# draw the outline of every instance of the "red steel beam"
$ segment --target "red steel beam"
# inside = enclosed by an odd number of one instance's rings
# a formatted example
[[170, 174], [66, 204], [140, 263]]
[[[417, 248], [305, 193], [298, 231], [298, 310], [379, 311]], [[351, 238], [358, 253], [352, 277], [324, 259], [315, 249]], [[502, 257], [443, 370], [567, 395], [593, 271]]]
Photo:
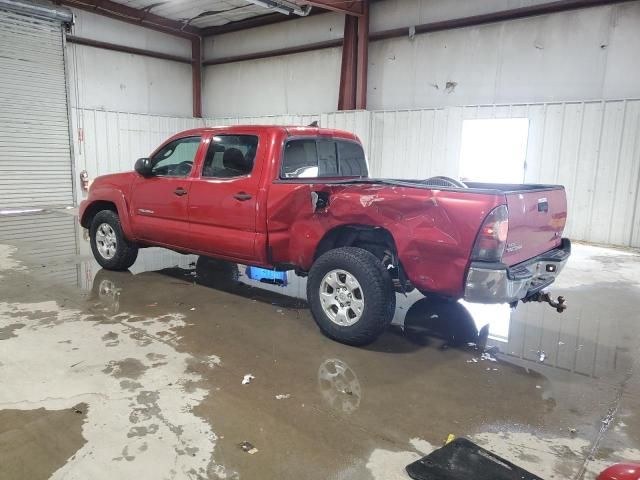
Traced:
[[56, 0], [60, 4], [105, 16], [132, 24], [148, 28], [165, 33], [185, 38], [191, 39], [201, 34], [199, 29], [185, 24], [181, 22], [173, 20], [148, 12], [147, 12], [108, 0]]
[[193, 117], [198, 118], [202, 118], [202, 44], [201, 46], [202, 39], [199, 37], [192, 39], [192, 57], [193, 61], [192, 66], [192, 88], [193, 110]]
[[355, 108], [362, 110], [367, 109], [368, 62], [369, 40], [370, 13], [369, 0], [364, 0], [363, 3], [364, 12], [362, 16], [358, 17], [357, 40], [357, 66], [356, 91]]
[[193, 64], [193, 59], [190, 58], [167, 54], [160, 52], [132, 47], [105, 42], [71, 35], [67, 35], [66, 40], [70, 43], [108, 50], [144, 56], [166, 60], [189, 64]]
[[305, 0], [305, 3], [318, 7], [351, 15], [359, 16], [364, 14], [364, 0]]
[[[415, 34], [421, 34], [474, 26], [478, 26], [497, 22], [508, 21], [574, 10], [622, 3], [630, 0], [558, 0], [551, 2], [471, 16], [434, 22], [415, 26]], [[408, 36], [410, 27], [405, 27], [376, 32], [370, 35], [370, 41], [375, 41]]]
[[356, 103], [356, 82], [357, 60], [357, 34], [358, 18], [353, 16], [347, 15], [345, 21], [340, 82], [338, 104], [338, 110], [354, 110]]
[[339, 47], [343, 45], [343, 39], [339, 38], [337, 39], [329, 40], [303, 45], [247, 54], [224, 57], [220, 57], [203, 61], [203, 66], [210, 66], [219, 65], [244, 61], [255, 60], [299, 53]]

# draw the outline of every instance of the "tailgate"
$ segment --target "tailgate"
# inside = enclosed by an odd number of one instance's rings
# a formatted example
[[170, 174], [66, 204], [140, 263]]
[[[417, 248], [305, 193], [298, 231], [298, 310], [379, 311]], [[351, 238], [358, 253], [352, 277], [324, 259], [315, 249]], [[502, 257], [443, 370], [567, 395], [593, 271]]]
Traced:
[[509, 215], [509, 226], [507, 238], [507, 243], [503, 257], [503, 263], [511, 266], [541, 254], [560, 245], [567, 215], [566, 195], [563, 186], [549, 188], [505, 192]]

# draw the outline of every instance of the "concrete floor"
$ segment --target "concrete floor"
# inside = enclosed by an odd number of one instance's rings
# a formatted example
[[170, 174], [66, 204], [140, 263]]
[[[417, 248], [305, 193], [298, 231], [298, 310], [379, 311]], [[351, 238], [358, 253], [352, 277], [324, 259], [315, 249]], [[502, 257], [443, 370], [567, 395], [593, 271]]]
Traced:
[[[466, 330], [464, 310], [434, 313], [418, 293], [399, 298], [396, 325], [368, 348], [351, 348], [328, 340], [319, 333], [304, 303], [304, 281], [290, 274], [286, 288], [248, 280], [244, 269], [157, 249], [144, 250], [129, 274], [102, 271], [92, 259], [86, 237], [70, 211], [0, 218], [0, 477], [4, 479], [162, 479], [167, 478], [320, 479], [405, 479], [404, 466], [441, 445], [448, 435], [466, 436], [545, 479], [592, 479], [604, 466], [621, 459], [640, 460], [640, 375], [637, 370], [640, 347], [640, 254], [636, 251], [575, 245], [574, 253], [554, 292], [567, 296], [570, 310], [561, 315], [540, 304], [520, 306], [511, 316], [505, 309], [473, 310], [476, 323], [491, 323], [492, 343], [501, 349], [496, 362], [480, 359], [480, 352], [468, 346], [444, 348], [446, 341], [423, 333], [436, 329], [445, 337]], [[251, 455], [238, 446], [248, 441], [259, 451]], [[240, 384], [246, 373], [256, 377], [249, 385]], [[451, 328], [433, 327], [438, 319]]]

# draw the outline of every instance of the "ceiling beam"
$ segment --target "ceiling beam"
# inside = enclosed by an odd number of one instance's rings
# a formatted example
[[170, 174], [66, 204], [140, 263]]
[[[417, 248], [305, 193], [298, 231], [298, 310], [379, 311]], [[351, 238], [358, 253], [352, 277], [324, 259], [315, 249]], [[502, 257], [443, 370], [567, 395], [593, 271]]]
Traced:
[[[303, 18], [296, 15], [286, 15], [278, 13], [273, 13], [249, 18], [217, 26], [213, 26], [201, 28], [201, 35], [205, 37], [238, 31], [258, 27], [275, 24], [279, 23]], [[325, 9], [313, 8], [307, 16], [314, 16], [320, 14], [328, 13]]]
[[316, 7], [320, 7], [329, 10], [351, 15], [360, 16], [364, 14], [364, 9], [363, 0], [303, 0], [308, 4]]
[[133, 47], [106, 42], [96, 40], [72, 35], [66, 35], [66, 41], [70, 43], [108, 50], [144, 56], [177, 62], [181, 63], [192, 64], [195, 62], [195, 58], [190, 58], [167, 54], [165, 53], [146, 49], [142, 49]]
[[200, 29], [187, 25], [182, 22], [170, 19], [148, 12], [130, 7], [108, 0], [58, 0], [57, 3], [108, 17], [165, 33], [185, 38], [191, 39], [200, 36]]

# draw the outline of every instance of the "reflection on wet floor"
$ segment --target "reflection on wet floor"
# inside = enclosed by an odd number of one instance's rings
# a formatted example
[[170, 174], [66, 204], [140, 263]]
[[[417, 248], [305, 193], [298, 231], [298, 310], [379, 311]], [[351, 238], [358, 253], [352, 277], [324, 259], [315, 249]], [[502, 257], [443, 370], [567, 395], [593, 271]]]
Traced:
[[[195, 378], [204, 392], [190, 406], [218, 436], [212, 457], [245, 478], [314, 478], [399, 479], [404, 466], [452, 433], [469, 436], [544, 478], [575, 478], [591, 449], [605, 442], [590, 471], [613, 457], [613, 452], [640, 447], [640, 426], [633, 412], [637, 406], [638, 382], [630, 373], [638, 356], [640, 256], [635, 252], [576, 245], [571, 262], [553, 290], [568, 297], [569, 309], [561, 315], [543, 304], [520, 305], [514, 312], [506, 306], [480, 306], [422, 297], [418, 292], [398, 296], [394, 326], [372, 345], [357, 350], [325, 339], [317, 330], [306, 307], [306, 280], [289, 272], [282, 279], [241, 265], [155, 248], [144, 249], [129, 272], [102, 271], [92, 257], [87, 239], [71, 214], [47, 213], [0, 220], [0, 242], [16, 246], [15, 258], [32, 277], [15, 276], [28, 287], [36, 277], [40, 289], [26, 293], [37, 298], [51, 289], [51, 316], [64, 318], [53, 328], [36, 329], [42, 313], [7, 309], [11, 316], [0, 342], [13, 342], [15, 351], [54, 333], [75, 343], [56, 345], [45, 350], [66, 369], [66, 355], [76, 355], [71, 365], [84, 360], [89, 377], [77, 377], [87, 384], [125, 374], [150, 379], [149, 388], [182, 398], [188, 393], [166, 387], [177, 383], [162, 376], [176, 365], [157, 358], [155, 345], [186, 370], [178, 372], [185, 379]], [[600, 425], [612, 409], [617, 417], [606, 440], [602, 440]], [[136, 385], [129, 380], [104, 394], [118, 399]], [[476, 347], [485, 343], [502, 351], [495, 362]], [[250, 441], [261, 451], [252, 457], [236, 447], [242, 441]], [[66, 297], [80, 296], [72, 313], [64, 312]], [[257, 378], [248, 386], [241, 385], [242, 377], [250, 372]], [[128, 403], [122, 402], [122, 418], [128, 418]], [[89, 407], [89, 416], [109, 412]], [[182, 404], [161, 405], [172, 412]], [[92, 423], [103, 426], [104, 418], [93, 417]], [[96, 350], [82, 354], [85, 344]], [[11, 295], [23, 295], [22, 286]], [[202, 444], [212, 449], [210, 438]], [[176, 325], [163, 325], [167, 318]]]
[[[579, 302], [590, 301], [577, 292], [568, 297], [576, 305], [561, 315], [543, 304], [521, 305], [514, 311], [507, 305], [479, 305], [428, 298], [414, 292], [406, 296], [397, 293], [397, 309], [392, 328], [401, 329], [408, 340], [419, 345], [427, 345], [439, 339], [444, 346], [465, 347], [469, 342], [483, 347], [488, 344], [495, 346], [508, 357], [547, 365], [583, 375], [595, 377], [621, 369], [616, 353], [617, 345], [611, 345], [613, 329], [607, 327], [607, 313], [592, 309]], [[98, 269], [92, 283], [85, 286], [100, 294], [101, 301], [110, 296], [122, 301], [122, 293], [129, 282], [145, 282], [144, 278], [152, 272], [284, 308], [306, 308], [306, 280], [290, 272], [286, 272], [286, 284], [278, 285], [250, 278], [247, 266], [204, 257], [186, 256], [160, 249], [147, 249], [142, 252], [139, 261], [132, 267], [130, 275]], [[161, 300], [155, 291], [150, 291], [148, 297], [142, 300], [137, 296], [131, 301], [137, 305], [146, 305]], [[99, 268], [93, 260], [84, 263], [86, 280], [90, 280], [94, 268]], [[134, 307], [128, 304], [124, 310], [129, 311]]]
[[[470, 343], [495, 345], [509, 358], [538, 363], [587, 376], [598, 377], [622, 369], [617, 342], [622, 340], [619, 330], [611, 326], [615, 321], [599, 300], [619, 288], [607, 284], [598, 290], [598, 297], [575, 288], [576, 279], [568, 279], [564, 273], [553, 290], [569, 298], [569, 310], [560, 315], [550, 308], [537, 304], [520, 305], [515, 311], [504, 305], [481, 305], [427, 298], [415, 291], [405, 295], [397, 294], [397, 307], [393, 325], [403, 331], [409, 341], [423, 346], [439, 338], [446, 346], [459, 347]], [[161, 248], [142, 249], [137, 261], [126, 274], [103, 270], [92, 257], [86, 230], [79, 228], [73, 215], [56, 212], [46, 212], [41, 214], [0, 217], [0, 242], [19, 244], [34, 268], [42, 268], [42, 275], [53, 281], [91, 291], [114, 312], [122, 309], [121, 303], [128, 301], [126, 291], [131, 282], [145, 282], [149, 275], [158, 274], [284, 308], [306, 308], [306, 279], [289, 272], [277, 272], [277, 280], [268, 279], [270, 271], [251, 271], [252, 267], [194, 255], [184, 255]], [[146, 299], [132, 298], [124, 310], [136, 305], [146, 305], [163, 300], [156, 290], [148, 290]], [[619, 302], [615, 307], [629, 310], [630, 317], [638, 316], [634, 306]], [[601, 248], [601, 262], [612, 262], [611, 252]], [[578, 246], [571, 260], [585, 258]], [[79, 262], [68, 262], [69, 257], [79, 257]], [[638, 262], [638, 257], [631, 256], [630, 261]], [[562, 289], [564, 281], [569, 287]]]

